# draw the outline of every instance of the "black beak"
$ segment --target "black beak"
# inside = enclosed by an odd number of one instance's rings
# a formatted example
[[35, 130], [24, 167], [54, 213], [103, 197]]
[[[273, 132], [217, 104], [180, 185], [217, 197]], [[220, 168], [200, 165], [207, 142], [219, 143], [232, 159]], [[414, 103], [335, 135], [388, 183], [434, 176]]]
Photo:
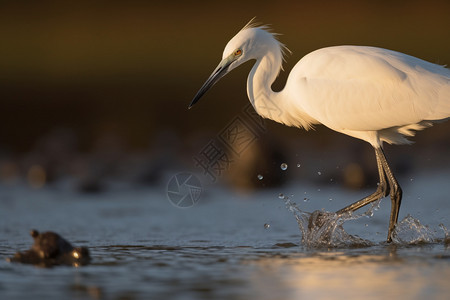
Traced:
[[228, 73], [230, 64], [234, 61], [231, 56], [222, 60], [203, 85], [197, 93], [189, 105], [188, 108], [189, 109], [196, 103], [197, 103], [200, 98], [217, 82], [224, 76]]

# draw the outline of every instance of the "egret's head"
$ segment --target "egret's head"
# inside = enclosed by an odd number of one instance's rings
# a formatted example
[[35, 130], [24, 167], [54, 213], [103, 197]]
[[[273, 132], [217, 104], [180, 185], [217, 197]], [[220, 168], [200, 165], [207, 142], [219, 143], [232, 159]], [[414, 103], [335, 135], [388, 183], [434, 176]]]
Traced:
[[226, 46], [223, 53], [222, 60], [216, 68], [197, 93], [189, 106], [190, 109], [212, 86], [228, 73], [235, 68], [249, 60], [260, 58], [267, 54], [269, 48], [276, 52], [278, 51], [281, 58], [283, 55], [284, 46], [279, 42], [272, 33], [268, 32], [266, 26], [256, 26], [252, 20], [231, 39]]

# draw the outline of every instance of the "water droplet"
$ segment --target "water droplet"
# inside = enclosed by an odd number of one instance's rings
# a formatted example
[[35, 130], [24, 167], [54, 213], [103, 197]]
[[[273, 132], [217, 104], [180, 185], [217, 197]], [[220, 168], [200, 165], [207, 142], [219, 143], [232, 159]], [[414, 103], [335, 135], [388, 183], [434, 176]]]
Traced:
[[266, 223], [265, 222], [264, 227], [265, 229], [269, 229], [270, 228], [270, 224]]
[[316, 190], [319, 192], [322, 190], [320, 188]]
[[374, 203], [373, 207], [375, 211], [378, 211], [380, 208], [381, 199], [379, 200], [375, 203]]
[[284, 199], [284, 194], [282, 193], [280, 193], [278, 197], [280, 198], [278, 199]]
[[302, 165], [298, 163], [297, 165], [297, 169], [298, 168]]
[[264, 178], [263, 175], [259, 174], [257, 176], [258, 180], [262, 180]]
[[368, 227], [368, 224], [365, 224], [365, 227]]
[[410, 179], [411, 183], [414, 179], [412, 178]]
[[321, 173], [323, 172], [319, 171], [316, 173], [320, 176], [323, 174]]
[[282, 163], [280, 166], [280, 167], [283, 171], [287, 170], [288, 166], [286, 163]]
[[333, 199], [331, 198], [329, 198], [330, 203]]
[[309, 199], [305, 197], [304, 200], [304, 202], [308, 202], [309, 200]]
[[331, 177], [330, 182], [333, 182], [335, 180], [332, 178]]

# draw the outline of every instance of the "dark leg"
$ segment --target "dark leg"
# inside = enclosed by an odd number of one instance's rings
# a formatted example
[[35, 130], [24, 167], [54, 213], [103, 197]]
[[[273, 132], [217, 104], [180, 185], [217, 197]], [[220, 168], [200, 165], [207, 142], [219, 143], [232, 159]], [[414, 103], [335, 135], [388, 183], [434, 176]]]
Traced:
[[391, 236], [395, 226], [396, 226], [398, 220], [399, 210], [401, 205], [402, 195], [402, 190], [391, 170], [388, 164], [383, 151], [380, 147], [379, 151], [382, 153], [381, 161], [385, 173], [390, 187], [391, 209], [390, 220], [387, 241], [389, 242], [393, 241]]
[[392, 239], [391, 236], [398, 219], [399, 210], [401, 202], [402, 191], [389, 166], [386, 160], [383, 150], [380, 148], [375, 148], [376, 157], [379, 175], [379, 184], [377, 190], [372, 194], [336, 212], [337, 214], [341, 214], [354, 211], [370, 203], [385, 197], [390, 193], [391, 201], [391, 213], [387, 241], [391, 243]]

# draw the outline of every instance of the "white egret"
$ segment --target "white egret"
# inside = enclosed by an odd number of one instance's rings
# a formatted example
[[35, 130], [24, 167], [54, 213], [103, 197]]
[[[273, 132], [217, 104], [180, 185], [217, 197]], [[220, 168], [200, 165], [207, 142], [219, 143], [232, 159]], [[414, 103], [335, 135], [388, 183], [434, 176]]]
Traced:
[[385, 157], [382, 146], [384, 141], [391, 144], [408, 144], [407, 136], [413, 136], [416, 131], [431, 126], [433, 122], [450, 118], [450, 70], [438, 65], [401, 53], [380, 48], [363, 46], [338, 46], [319, 49], [303, 57], [294, 67], [289, 75], [284, 89], [275, 93], [271, 88], [282, 67], [284, 53], [287, 49], [266, 26], [257, 26], [251, 21], [234, 36], [225, 47], [222, 60], [195, 96], [188, 108], [193, 105], [223, 76], [246, 61], [252, 60], [256, 61], [248, 77], [247, 84], [247, 92], [249, 99], [257, 113], [263, 117], [291, 126], [308, 129], [317, 124], [322, 124], [333, 130], [365, 141], [371, 144], [375, 151], [379, 175], [379, 185], [374, 193], [338, 211], [338, 214], [352, 212], [374, 201], [390, 195], [391, 201], [391, 210], [387, 241], [391, 242], [393, 230], [397, 222], [402, 195], [402, 191]]

